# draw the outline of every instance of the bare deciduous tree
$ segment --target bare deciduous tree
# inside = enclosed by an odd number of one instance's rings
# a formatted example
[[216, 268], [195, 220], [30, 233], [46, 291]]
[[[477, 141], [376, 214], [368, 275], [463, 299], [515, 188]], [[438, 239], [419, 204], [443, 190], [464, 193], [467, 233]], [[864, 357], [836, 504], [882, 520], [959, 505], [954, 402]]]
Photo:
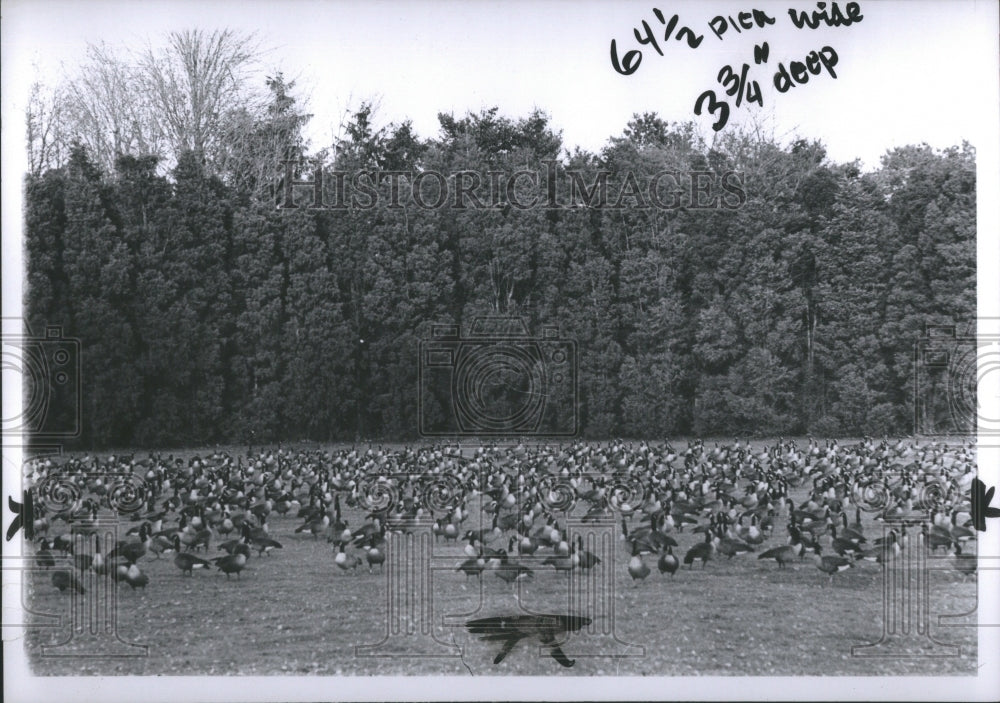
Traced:
[[32, 84], [26, 111], [26, 131], [29, 173], [36, 176], [51, 168], [58, 166], [65, 156], [65, 141], [63, 137], [63, 124], [62, 113], [63, 101], [56, 91], [36, 81]]
[[159, 51], [149, 47], [140, 57], [139, 66], [143, 82], [159, 133], [167, 140], [174, 156], [188, 149], [198, 151], [211, 161], [216, 157], [230, 114], [242, 110], [255, 114], [261, 110], [264, 100], [262, 92], [251, 87], [250, 78], [261, 52], [253, 36], [239, 34], [231, 30], [219, 30], [209, 33], [196, 29], [172, 32], [168, 35], [167, 46]]

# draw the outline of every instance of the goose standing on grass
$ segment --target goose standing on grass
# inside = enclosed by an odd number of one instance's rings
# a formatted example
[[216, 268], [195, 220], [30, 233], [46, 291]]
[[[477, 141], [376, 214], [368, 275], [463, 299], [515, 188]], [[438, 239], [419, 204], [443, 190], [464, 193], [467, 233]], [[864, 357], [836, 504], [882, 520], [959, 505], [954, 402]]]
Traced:
[[197, 569], [211, 570], [211, 562], [187, 552], [182, 552], [180, 544], [180, 536], [175, 534], [175, 545], [176, 555], [174, 559], [175, 566], [181, 570], [182, 574], [193, 576], [193, 571]]
[[699, 560], [702, 562], [703, 570], [715, 551], [711, 530], [705, 532], [705, 540], [695, 545], [688, 550], [684, 558], [683, 563], [689, 566], [689, 569], [693, 569], [693, 565], [694, 561]]
[[43, 569], [47, 569], [55, 566], [55, 560], [50, 550], [50, 546], [48, 541], [42, 538], [40, 545], [35, 561], [37, 566]]
[[139, 542], [135, 542], [119, 543], [108, 556], [108, 560], [117, 557], [124, 559], [129, 564], [134, 564], [143, 556], [147, 553], [148, 548], [152, 542], [149, 527], [145, 523], [140, 527], [139, 534]]
[[844, 571], [852, 567], [852, 561], [844, 557], [828, 555], [826, 556], [821, 556], [821, 551], [818, 547], [813, 555], [813, 559], [818, 569], [829, 576], [831, 586], [833, 582], [833, 576], [837, 573]]
[[123, 580], [130, 586], [133, 591], [139, 588], [145, 590], [145, 586], [149, 583], [149, 579], [148, 575], [140, 571], [139, 567], [135, 564], [131, 564], [126, 569]]
[[80, 595], [85, 593], [84, 587], [74, 570], [58, 570], [52, 573], [51, 579], [52, 585], [56, 587], [61, 593], [69, 590], [78, 592]]
[[658, 561], [657, 566], [661, 574], [668, 573], [673, 577], [679, 567], [679, 561], [673, 554], [671, 546], [667, 546], [665, 550], [661, 554]]
[[382, 574], [384, 563], [386, 559], [385, 548], [385, 541], [384, 537], [380, 540], [374, 535], [369, 542], [365, 557], [369, 567], [369, 573], [373, 573], [373, 568], [376, 564]]
[[469, 576], [476, 575], [481, 581], [481, 576], [486, 564], [485, 559], [481, 556], [467, 559], [458, 565], [456, 570], [465, 573], [467, 582]]
[[632, 555], [627, 568], [629, 574], [634, 582], [644, 580], [650, 573], [650, 567], [644, 563], [641, 554], [639, 542], [632, 542]]
[[335, 557], [334, 562], [338, 568], [345, 572], [349, 570], [355, 571], [360, 563], [360, 559], [352, 554], [347, 554], [345, 550], [345, 542], [337, 542], [338, 551]]
[[582, 535], [578, 534], [576, 537], [577, 546], [576, 547], [576, 555], [578, 559], [578, 566], [584, 570], [589, 570], [601, 562], [600, 558], [584, 548]]
[[250, 549], [248, 545], [239, 543], [232, 554], [222, 557], [218, 557], [212, 560], [218, 569], [226, 574], [227, 581], [234, 572], [239, 580], [240, 573], [244, 568], [250, 553]]
[[774, 559], [778, 564], [779, 569], [783, 569], [785, 565], [794, 561], [799, 555], [801, 549], [801, 545], [790, 545], [786, 544], [772, 548], [758, 555], [758, 560], [769, 559]]
[[955, 554], [955, 569], [963, 574], [963, 579], [967, 576], [974, 576], [977, 571], [977, 557], [973, 554], [963, 553], [960, 542], [955, 542], [954, 546]]
[[252, 540], [252, 545], [258, 552], [259, 557], [266, 553], [269, 557], [273, 549], [283, 549], [281, 543], [269, 537], [257, 537]]
[[[531, 578], [534, 576], [532, 569], [526, 565], [520, 562], [517, 558], [508, 554], [500, 558], [501, 562], [495, 571], [496, 576], [509, 584], [514, 584], [518, 579]], [[512, 536], [509, 541], [508, 546], [508, 551], [513, 552], [514, 548], [518, 541], [516, 536]]]
[[161, 555], [166, 554], [173, 553], [175, 546], [174, 540], [163, 534], [152, 536], [149, 546], [149, 552], [153, 553], [156, 559], [160, 559]]

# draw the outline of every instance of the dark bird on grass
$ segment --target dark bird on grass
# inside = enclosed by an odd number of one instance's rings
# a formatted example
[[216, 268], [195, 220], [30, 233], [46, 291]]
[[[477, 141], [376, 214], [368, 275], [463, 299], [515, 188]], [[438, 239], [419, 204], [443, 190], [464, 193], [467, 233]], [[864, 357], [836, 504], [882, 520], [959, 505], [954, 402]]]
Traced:
[[195, 569], [202, 569], [211, 570], [211, 562], [187, 552], [181, 552], [180, 541], [179, 536], [175, 536], [175, 549], [177, 553], [174, 559], [174, 563], [182, 572], [192, 576]]
[[509, 558], [499, 565], [494, 571], [497, 577], [503, 580], [511, 585], [519, 579], [533, 578], [534, 574], [531, 568], [515, 559]]
[[67, 589], [76, 591], [81, 594], [84, 594], [84, 588], [75, 572], [63, 570], [58, 570], [53, 573], [51, 579], [53, 585], [61, 592], [65, 592]]
[[52, 548], [56, 550], [61, 551], [64, 555], [73, 553], [74, 547], [73, 549], [72, 537], [68, 535], [57, 535], [52, 542]]
[[584, 570], [589, 570], [601, 562], [600, 558], [589, 551], [584, 549], [582, 535], [577, 534], [577, 543], [576, 554], [578, 558], [578, 566]]
[[521, 515], [517, 512], [511, 512], [499, 517], [498, 525], [503, 532], [517, 530], [521, 523]]
[[369, 543], [365, 558], [369, 566], [369, 572], [373, 574], [373, 567], [378, 564], [381, 574], [382, 572], [384, 563], [386, 559], [384, 541], [381, 544], [381, 549], [376, 538], [372, 538]]
[[534, 538], [526, 535], [522, 535], [518, 543], [518, 548], [519, 554], [529, 556], [535, 553], [538, 549], [540, 545], [538, 543]]
[[955, 543], [955, 569], [965, 576], [975, 575], [977, 570], [977, 559], [976, 555], [964, 553], [962, 551], [961, 544]]
[[156, 559], [159, 559], [162, 554], [169, 554], [174, 552], [174, 539], [162, 534], [152, 536], [148, 551], [156, 555]]
[[801, 531], [793, 524], [789, 524], [788, 528], [789, 538], [789, 543], [793, 544], [800, 543], [803, 547], [803, 551], [808, 550], [814, 551], [820, 546], [818, 541], [809, 531]]
[[629, 574], [634, 582], [638, 580], [643, 580], [650, 574], [650, 569], [642, 559], [640, 543], [632, 542], [632, 555], [627, 568]]
[[521, 640], [535, 638], [548, 647], [550, 655], [563, 667], [572, 667], [576, 660], [570, 660], [561, 649], [562, 638], [566, 633], [579, 630], [587, 626], [593, 621], [589, 618], [573, 615], [557, 615], [541, 614], [533, 615], [498, 616], [467, 621], [466, 626], [471, 634], [480, 635], [481, 640], [503, 642], [502, 648], [493, 661], [494, 665], [501, 663]]
[[839, 556], [846, 557], [859, 558], [863, 553], [863, 549], [859, 543], [838, 536], [836, 526], [830, 525], [831, 537], [831, 547]]
[[239, 539], [229, 540], [218, 545], [218, 551], [224, 551], [228, 554], [233, 554], [241, 546], [248, 546], [243, 538]]
[[46, 540], [42, 540], [37, 554], [35, 560], [38, 567], [45, 569], [55, 566], [55, 560], [50, 550], [49, 542]]
[[485, 568], [486, 560], [482, 557], [475, 557], [464, 560], [455, 570], [466, 573], [466, 581], [468, 577], [474, 575], [481, 579], [482, 572]]
[[552, 565], [557, 572], [567, 574], [572, 571], [575, 565], [573, 558], [569, 555], [559, 555], [557, 554], [546, 557], [542, 562], [543, 565]]
[[658, 561], [657, 566], [661, 574], [668, 573], [673, 576], [679, 567], [679, 562], [674, 554], [673, 556], [672, 547], [668, 546], [661, 554]]
[[642, 553], [657, 553], [667, 546], [676, 547], [677, 543], [673, 538], [659, 531], [658, 524], [663, 520], [663, 516], [651, 515], [650, 524], [636, 529], [630, 532], [625, 519], [622, 519], [623, 535], [626, 541], [637, 543]]
[[746, 543], [729, 537], [720, 537], [716, 548], [719, 554], [726, 556], [730, 560], [736, 555], [741, 553], [754, 552], [753, 547]]
[[233, 553], [223, 557], [218, 557], [212, 560], [218, 569], [226, 574], [227, 581], [230, 575], [234, 573], [240, 578], [240, 573], [244, 568], [251, 551], [248, 545], [242, 543], [236, 547]]
[[134, 564], [143, 556], [147, 553], [147, 550], [151, 543], [151, 534], [148, 526], [144, 523], [140, 528], [139, 535], [139, 542], [131, 542], [119, 543], [108, 555], [108, 559], [113, 559], [117, 557], [124, 559], [129, 564]]
[[712, 539], [711, 531], [705, 533], [705, 541], [697, 544], [690, 548], [685, 555], [683, 563], [693, 569], [693, 561], [700, 560], [704, 568], [708, 560], [710, 560], [715, 550], [715, 546]]
[[834, 574], [844, 571], [852, 567], [852, 561], [844, 557], [830, 555], [822, 556], [821, 551], [817, 548], [813, 557], [815, 563], [818, 569], [830, 577], [830, 583], [832, 584]]
[[360, 559], [356, 556], [352, 554], [347, 554], [345, 550], [345, 542], [337, 542], [338, 551], [335, 557], [334, 562], [338, 568], [344, 571], [354, 571], [360, 564]]
[[95, 572], [101, 573], [104, 560], [101, 550], [99, 535], [94, 537], [94, 550], [92, 554], [82, 553], [78, 553], [74, 554], [74, 566], [81, 572], [93, 568]]
[[[526, 565], [522, 563], [515, 557], [505, 554], [500, 559], [500, 563], [494, 571], [497, 577], [512, 585], [517, 579], [529, 578], [533, 578], [534, 574], [532, 569]], [[508, 546], [509, 552], [513, 550], [518, 541], [516, 536], [512, 536], [509, 541]]]
[[[484, 542], [497, 536], [501, 533], [498, 524], [498, 515], [494, 514], [492, 521], [492, 527], [478, 530], [467, 530], [461, 539], [473, 542]], [[547, 543], [546, 546], [554, 546]]]
[[[859, 521], [853, 526], [849, 525], [846, 513], [842, 513], [842, 521], [843, 527], [841, 531], [841, 537], [855, 542], [859, 544], [864, 544], [867, 540], [863, 533], [863, 529]], [[857, 510], [860, 518], [860, 507]]]
[[751, 525], [748, 527], [742, 527], [742, 515], [739, 520], [737, 531], [737, 536], [744, 542], [751, 545], [760, 545], [765, 541], [766, 536], [757, 523], [758, 517], [755, 513], [751, 519]]
[[314, 538], [318, 539], [318, 536], [326, 531], [330, 523], [329, 515], [323, 514], [321, 518], [309, 520], [294, 530], [295, 533], [299, 533], [308, 532], [312, 534]]
[[774, 559], [778, 564], [779, 568], [783, 568], [787, 563], [791, 563], [799, 554], [797, 550], [801, 549], [801, 545], [782, 545], [768, 550], [762, 553], [758, 556], [758, 560], [769, 559]]
[[258, 551], [258, 556], [261, 556], [266, 553], [269, 557], [272, 550], [277, 549], [283, 549], [281, 543], [269, 537], [264, 537], [260, 538], [254, 538], [252, 541], [252, 547]]
[[127, 567], [122, 580], [130, 586], [133, 591], [138, 588], [142, 588], [144, 590], [149, 581], [148, 575], [140, 571], [139, 567], [135, 564], [132, 564]]

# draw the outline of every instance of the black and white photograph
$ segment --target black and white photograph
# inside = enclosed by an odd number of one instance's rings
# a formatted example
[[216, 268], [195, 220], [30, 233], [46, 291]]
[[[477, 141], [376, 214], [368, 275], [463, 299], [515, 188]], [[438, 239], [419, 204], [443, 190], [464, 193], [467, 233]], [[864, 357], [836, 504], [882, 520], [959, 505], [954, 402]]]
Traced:
[[1000, 6], [975, 0], [671, 1], [246, 0], [6, 0], [2, 1], [3, 696], [10, 701], [573, 700], [998, 700], [1000, 692], [1000, 200]]

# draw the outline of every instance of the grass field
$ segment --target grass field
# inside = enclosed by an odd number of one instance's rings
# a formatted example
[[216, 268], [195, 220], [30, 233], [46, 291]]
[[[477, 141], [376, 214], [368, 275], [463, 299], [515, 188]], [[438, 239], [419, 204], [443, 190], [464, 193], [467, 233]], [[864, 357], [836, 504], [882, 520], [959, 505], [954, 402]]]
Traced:
[[[727, 560], [716, 555], [704, 569], [682, 567], [674, 577], [658, 574], [655, 555], [645, 558], [653, 574], [634, 584], [625, 569], [630, 557], [615, 525], [610, 593], [598, 592], [598, 602], [609, 604], [615, 637], [601, 635], [611, 621], [599, 618], [592, 632], [575, 635], [564, 648], [577, 665], [563, 669], [534, 641], [524, 640], [499, 666], [492, 663], [500, 644], [478, 640], [460, 625], [467, 618], [527, 612], [586, 612], [569, 600], [570, 579], [538, 564], [534, 579], [521, 584], [519, 602], [512, 587], [487, 571], [480, 582], [453, 569], [465, 558], [460, 543], [435, 543], [432, 580], [423, 593], [433, 612], [428, 618], [435, 638], [415, 637], [411, 652], [460, 653], [461, 657], [359, 656], [355, 646], [379, 643], [398, 621], [387, 614], [388, 591], [412, 587], [389, 572], [369, 574], [366, 564], [351, 574], [334, 566], [334, 548], [324, 540], [293, 533], [300, 519], [271, 515], [270, 533], [284, 545], [269, 556], [251, 558], [239, 581], [214, 570], [184, 577], [169, 558], [144, 557], [140, 564], [151, 580], [145, 591], [118, 586], [118, 635], [124, 641], [149, 645], [148, 656], [80, 658], [43, 656], [41, 646], [67, 640], [69, 628], [30, 630], [24, 643], [35, 674], [65, 675], [321, 674], [586, 675], [931, 675], [976, 673], [976, 628], [938, 626], [937, 616], [972, 611], [976, 601], [976, 581], [948, 568], [929, 572], [931, 636], [940, 643], [959, 645], [959, 657], [872, 658], [852, 656], [851, 647], [879, 641], [883, 628], [882, 566], [867, 561], [835, 576], [833, 584], [807, 559], [782, 570], [772, 561], [759, 561], [753, 553]], [[25, 601], [34, 612], [69, 615], [71, 597], [53, 588], [46, 573], [29, 573]], [[773, 536], [756, 551], [786, 542], [785, 519], [777, 519]], [[675, 534], [680, 556], [703, 536], [687, 531]], [[64, 651], [87, 653], [93, 645], [76, 635]], [[869, 539], [881, 535], [881, 525], [872, 522], [864, 526]], [[345, 510], [352, 525], [362, 524], [362, 513]], [[463, 527], [477, 529], [475, 516]], [[796, 503], [807, 494], [799, 488]], [[218, 555], [214, 539], [210, 556]]]

